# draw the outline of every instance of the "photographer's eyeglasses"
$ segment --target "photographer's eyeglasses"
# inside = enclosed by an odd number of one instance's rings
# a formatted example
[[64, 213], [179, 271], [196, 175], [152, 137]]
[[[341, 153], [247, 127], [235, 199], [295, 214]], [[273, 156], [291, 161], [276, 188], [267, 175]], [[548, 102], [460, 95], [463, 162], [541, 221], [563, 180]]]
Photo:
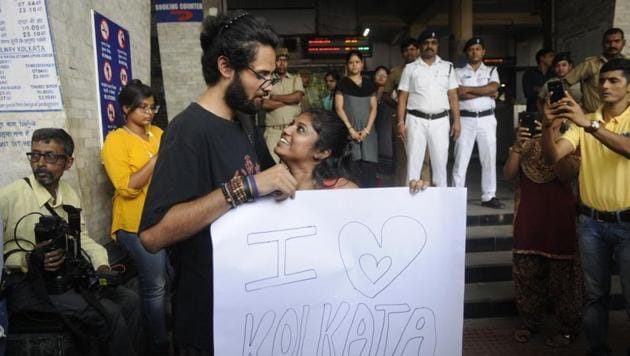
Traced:
[[27, 152], [26, 155], [30, 162], [35, 163], [39, 162], [40, 158], [44, 157], [45, 162], [50, 163], [56, 163], [60, 158], [65, 159], [69, 156], [62, 154], [58, 154], [51, 152], [39, 153], [41, 152]]
[[259, 87], [259, 89], [264, 90], [265, 90], [274, 85], [278, 83], [281, 79], [276, 77], [267, 78], [263, 75], [253, 69], [249, 66], [247, 66], [247, 70], [248, 68], [256, 77], [258, 79], [263, 81]]
[[136, 108], [141, 110], [146, 114], [156, 114], [159, 112], [160, 106], [158, 105], [154, 105], [150, 106], [145, 104], [141, 104]]

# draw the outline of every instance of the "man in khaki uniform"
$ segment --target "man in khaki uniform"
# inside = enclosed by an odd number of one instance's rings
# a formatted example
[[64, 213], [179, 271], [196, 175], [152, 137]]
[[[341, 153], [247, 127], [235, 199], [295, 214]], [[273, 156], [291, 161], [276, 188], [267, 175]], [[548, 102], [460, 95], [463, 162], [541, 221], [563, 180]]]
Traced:
[[281, 80], [273, 86], [273, 88], [268, 98], [264, 98], [262, 102], [263, 107], [267, 112], [265, 122], [265, 127], [264, 136], [268, 148], [274, 160], [279, 161], [279, 157], [274, 152], [274, 148], [277, 144], [281, 136], [282, 130], [290, 124], [301, 111], [301, 101], [304, 95], [304, 88], [302, 80], [300, 76], [291, 74], [287, 71], [288, 65], [288, 50], [285, 48], [281, 48], [276, 51], [276, 67], [274, 75]]
[[[405, 63], [392, 68], [385, 84], [383, 96], [384, 102], [395, 110], [397, 109], [397, 88], [405, 65], [415, 61], [419, 55], [420, 51], [420, 47], [416, 39], [410, 38], [402, 42], [401, 47], [401, 55]], [[394, 185], [399, 186], [405, 186], [408, 184], [407, 179], [407, 160], [405, 142], [398, 134], [397, 129], [397, 120], [393, 119], [393, 129], [394, 172]], [[430, 160], [427, 146], [421, 174], [421, 180], [431, 182]]]
[[599, 93], [599, 72], [603, 65], [613, 58], [624, 57], [622, 53], [625, 43], [624, 32], [618, 28], [610, 28], [604, 34], [602, 43], [603, 49], [603, 54], [586, 58], [584, 62], [575, 67], [564, 79], [570, 86], [580, 82], [582, 83], [582, 89], [583, 99], [582, 106], [586, 113], [594, 113], [601, 104]]

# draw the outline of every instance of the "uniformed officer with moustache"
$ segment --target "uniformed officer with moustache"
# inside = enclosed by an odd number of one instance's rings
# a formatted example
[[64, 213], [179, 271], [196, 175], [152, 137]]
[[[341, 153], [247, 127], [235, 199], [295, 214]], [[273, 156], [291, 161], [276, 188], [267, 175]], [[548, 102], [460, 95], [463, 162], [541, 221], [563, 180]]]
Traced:
[[[419, 179], [426, 148], [428, 144], [433, 175], [433, 185], [440, 187], [447, 187], [447, 168], [449, 141], [449, 133], [455, 139], [459, 136], [460, 128], [459, 106], [457, 92], [458, 85], [453, 64], [442, 59], [437, 55], [439, 44], [436, 32], [427, 30], [422, 33], [418, 39], [421, 51], [420, 57], [415, 61], [406, 65], [401, 77], [398, 89], [399, 93], [397, 113], [399, 134], [406, 139], [408, 163], [407, 175], [408, 181]], [[453, 120], [452, 126], [449, 121], [449, 109]]]
[[465, 187], [467, 169], [475, 142], [477, 142], [482, 171], [481, 184], [481, 206], [499, 209], [505, 206], [495, 197], [496, 189], [496, 132], [497, 122], [494, 114], [495, 104], [495, 99], [500, 83], [496, 67], [486, 65], [482, 62], [486, 52], [483, 40], [479, 37], [473, 37], [465, 43], [464, 50], [469, 62], [463, 67], [455, 70], [459, 85], [458, 92], [460, 103], [461, 133], [455, 144], [455, 162], [453, 168], [453, 183], [455, 187]]

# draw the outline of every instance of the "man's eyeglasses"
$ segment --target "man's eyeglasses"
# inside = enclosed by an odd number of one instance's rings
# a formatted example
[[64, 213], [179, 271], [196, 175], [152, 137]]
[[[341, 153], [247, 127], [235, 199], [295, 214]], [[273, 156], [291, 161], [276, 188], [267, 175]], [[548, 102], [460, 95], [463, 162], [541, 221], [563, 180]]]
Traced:
[[146, 114], [152, 114], [150, 113], [156, 114], [159, 112], [160, 106], [158, 105], [154, 105], [150, 106], [145, 104], [141, 104], [136, 108], [141, 110]]
[[43, 153], [37, 152], [27, 152], [26, 155], [30, 162], [35, 163], [39, 162], [39, 161], [43, 156], [46, 163], [55, 163], [61, 158], [66, 160], [68, 156], [64, 154], [57, 154], [53, 152], [47, 152]]
[[274, 85], [278, 83], [281, 79], [276, 77], [267, 78], [263, 75], [253, 69], [249, 66], [247, 66], [247, 70], [248, 68], [256, 77], [258, 79], [263, 81], [259, 87], [259, 89], [265, 90]]

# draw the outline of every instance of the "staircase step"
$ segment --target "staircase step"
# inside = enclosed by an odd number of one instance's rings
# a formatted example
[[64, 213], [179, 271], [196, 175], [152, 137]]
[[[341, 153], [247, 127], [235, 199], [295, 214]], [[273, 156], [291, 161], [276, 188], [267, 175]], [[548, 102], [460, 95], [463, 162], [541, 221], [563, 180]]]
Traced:
[[494, 225], [492, 226], [468, 226], [466, 232], [466, 252], [504, 251], [512, 249], [512, 225]]
[[484, 267], [502, 266], [506, 266], [506, 265], [511, 267], [512, 263], [512, 251], [491, 251], [489, 252], [483, 252], [467, 253], [465, 263], [467, 269], [471, 268]]
[[508, 281], [512, 279], [512, 253], [509, 249], [508, 251], [466, 253], [466, 264], [465, 277], [466, 283], [493, 282], [504, 281]]
[[499, 214], [473, 215], [467, 215], [467, 226], [480, 226], [503, 225], [510, 225], [512, 224], [514, 213], [501, 213]]
[[[516, 315], [516, 310], [513, 299], [513, 281], [502, 281], [500, 282], [493, 282], [467, 283], [465, 287], [464, 310], [464, 318], [510, 317]], [[611, 282], [611, 310], [623, 310], [624, 306], [624, 299], [621, 293], [621, 284], [618, 276], [613, 276]]]

